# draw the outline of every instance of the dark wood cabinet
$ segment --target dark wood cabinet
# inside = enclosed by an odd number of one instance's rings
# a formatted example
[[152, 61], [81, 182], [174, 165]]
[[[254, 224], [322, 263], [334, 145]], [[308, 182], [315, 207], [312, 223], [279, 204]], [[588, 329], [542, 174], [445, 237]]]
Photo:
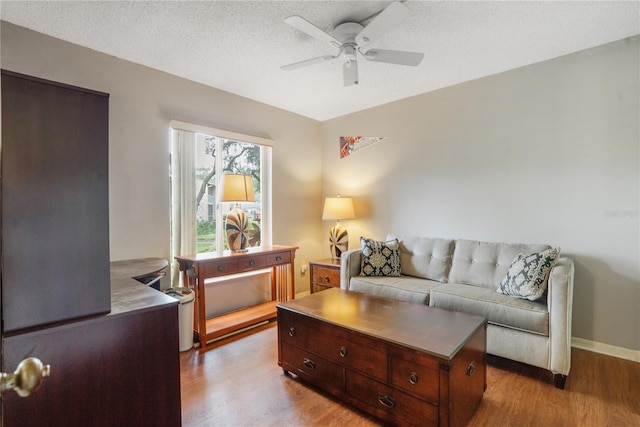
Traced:
[[3, 393], [0, 402], [0, 425], [5, 427], [54, 425], [67, 426], [99, 426], [132, 425], [175, 426], [181, 425], [178, 325], [178, 301], [131, 278], [146, 272], [111, 269], [109, 248], [108, 156], [108, 95], [2, 70], [1, 229], [1, 264], [0, 277], [2, 332], [0, 363], [3, 372], [12, 373], [24, 358], [35, 357], [50, 367], [50, 374], [31, 395], [22, 398], [10, 390]]
[[178, 325], [178, 301], [167, 302], [168, 296], [130, 279], [112, 283], [117, 287], [113, 299], [122, 299], [121, 303], [114, 301], [114, 313], [4, 338], [4, 368], [11, 371], [26, 357], [32, 355], [51, 366], [51, 373], [31, 396], [21, 398], [11, 390], [3, 395], [2, 425], [6, 427], [55, 425], [62, 426], [175, 426], [181, 425]]
[[108, 95], [9, 72], [2, 70], [2, 208], [2, 281], [3, 329], [5, 333], [107, 312], [110, 308], [109, 257], [108, 148]]

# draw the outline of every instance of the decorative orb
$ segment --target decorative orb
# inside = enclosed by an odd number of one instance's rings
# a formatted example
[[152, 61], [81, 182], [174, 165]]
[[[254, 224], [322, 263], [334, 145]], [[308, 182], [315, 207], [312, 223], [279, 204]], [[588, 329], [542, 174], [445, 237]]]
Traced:
[[339, 259], [342, 253], [348, 250], [348, 233], [346, 229], [339, 223], [332, 227], [329, 233], [330, 247], [331, 257], [335, 259]]
[[229, 248], [233, 251], [245, 251], [248, 240], [248, 219], [246, 213], [237, 207], [227, 214], [225, 229]]

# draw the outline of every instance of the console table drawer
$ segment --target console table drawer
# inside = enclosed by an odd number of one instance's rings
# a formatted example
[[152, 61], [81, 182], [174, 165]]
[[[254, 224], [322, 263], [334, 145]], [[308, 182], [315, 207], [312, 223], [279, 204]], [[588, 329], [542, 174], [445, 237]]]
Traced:
[[213, 277], [231, 274], [241, 271], [239, 269], [237, 260], [220, 260], [218, 261], [214, 261], [199, 265], [199, 268], [203, 270], [200, 275], [204, 277]]
[[344, 389], [344, 369], [339, 365], [297, 347], [286, 344], [281, 344], [282, 354], [281, 353], [283, 367], [308, 380], [317, 383], [322, 383], [334, 389]]
[[409, 395], [397, 389], [347, 370], [346, 375], [346, 392], [352, 402], [366, 407], [380, 418], [393, 422], [394, 424], [429, 425], [437, 426], [439, 421], [438, 414], [438, 407]]
[[387, 381], [387, 355], [385, 349], [375, 345], [368, 346], [358, 343], [358, 337], [340, 330], [335, 330], [336, 334], [325, 331], [317, 332], [312, 328], [309, 334], [312, 339], [310, 339], [308, 345], [309, 350], [342, 365], [347, 368], [354, 369], [375, 377], [383, 381]]
[[244, 257], [238, 262], [239, 271], [249, 271], [261, 268], [267, 266], [267, 255], [256, 255], [251, 257]]
[[288, 250], [284, 252], [280, 252], [268, 254], [266, 255], [267, 259], [266, 263], [270, 266], [281, 264], [286, 264], [291, 262], [291, 254]]

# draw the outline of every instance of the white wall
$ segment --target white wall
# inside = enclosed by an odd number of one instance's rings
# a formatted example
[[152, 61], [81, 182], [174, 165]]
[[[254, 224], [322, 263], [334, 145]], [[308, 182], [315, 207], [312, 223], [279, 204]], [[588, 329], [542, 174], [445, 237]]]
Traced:
[[319, 257], [322, 225], [318, 219], [321, 211], [321, 127], [318, 122], [276, 108], [119, 59], [2, 22], [1, 65], [4, 69], [109, 93], [110, 97], [109, 155], [110, 239], [111, 260], [118, 260], [145, 257], [169, 257], [169, 187], [169, 120], [174, 119], [230, 130], [273, 137], [273, 244], [300, 246], [296, 258], [296, 287], [298, 292], [309, 290], [308, 278], [299, 275], [301, 261]]
[[[464, 238], [502, 242], [546, 243], [561, 247], [563, 254], [576, 260], [576, 273], [573, 318], [573, 335], [588, 340], [640, 351], [640, 225], [639, 37], [629, 39], [324, 122], [324, 195], [341, 194], [355, 197], [358, 219], [343, 222], [350, 232], [352, 248], [357, 247], [360, 234], [382, 239], [389, 232], [438, 237]], [[386, 136], [390, 138], [340, 160], [337, 139], [345, 135]], [[369, 90], [364, 79], [357, 90]]]

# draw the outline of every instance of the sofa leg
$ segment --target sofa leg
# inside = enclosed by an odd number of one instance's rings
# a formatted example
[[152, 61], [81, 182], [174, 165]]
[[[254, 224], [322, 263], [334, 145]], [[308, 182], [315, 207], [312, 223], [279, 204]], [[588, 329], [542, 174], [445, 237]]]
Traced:
[[566, 375], [558, 374], [554, 374], [555, 384], [556, 388], [561, 389], [563, 390], [565, 387], [565, 385], [567, 377]]

